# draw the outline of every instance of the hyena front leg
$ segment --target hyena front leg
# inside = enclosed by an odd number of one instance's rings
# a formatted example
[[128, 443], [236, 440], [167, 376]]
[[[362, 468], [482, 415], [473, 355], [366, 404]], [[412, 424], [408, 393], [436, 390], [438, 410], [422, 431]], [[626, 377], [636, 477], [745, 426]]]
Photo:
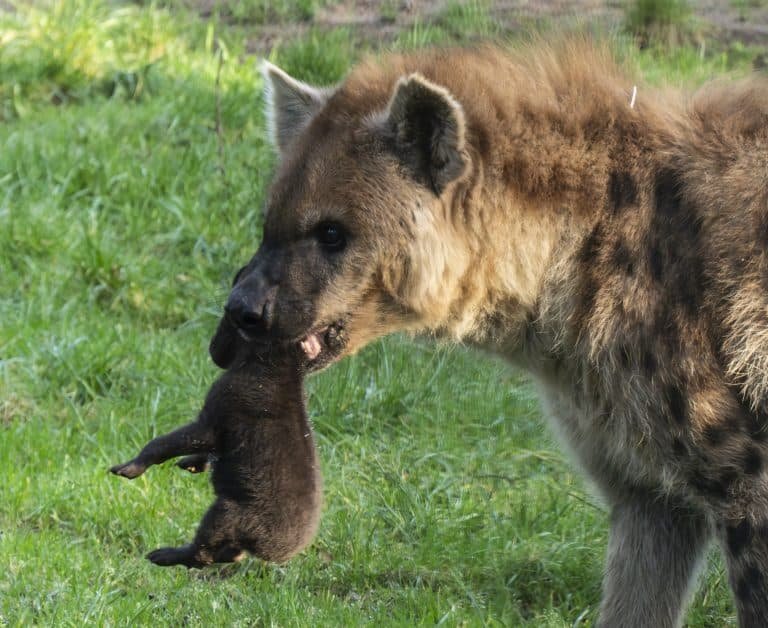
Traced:
[[214, 435], [212, 430], [206, 425], [198, 420], [168, 434], [155, 438], [146, 445], [136, 458], [125, 463], [113, 466], [110, 471], [115, 474], [131, 479], [139, 476], [150, 466], [180, 455], [211, 452], [214, 447]]
[[633, 492], [612, 506], [610, 535], [600, 614], [598, 624], [602, 628], [672, 628], [680, 625], [696, 574], [711, 534], [711, 527], [705, 515], [681, 504], [650, 493]]
[[735, 596], [739, 624], [740, 628], [755, 628], [768, 626], [768, 512], [762, 512], [760, 517], [748, 516], [738, 521], [729, 521], [720, 526], [720, 535], [726, 558], [730, 583]]

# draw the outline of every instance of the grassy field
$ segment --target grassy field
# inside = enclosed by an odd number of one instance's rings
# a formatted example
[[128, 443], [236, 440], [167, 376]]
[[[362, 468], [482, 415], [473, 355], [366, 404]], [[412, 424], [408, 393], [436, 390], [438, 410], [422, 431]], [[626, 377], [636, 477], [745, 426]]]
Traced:
[[[595, 620], [608, 517], [546, 434], [532, 390], [523, 378], [500, 363], [457, 348], [435, 348], [399, 338], [387, 339], [309, 381], [309, 401], [324, 468], [326, 502], [320, 534], [313, 546], [287, 565], [276, 567], [253, 561], [203, 572], [156, 568], [142, 558], [150, 548], [188, 541], [212, 496], [207, 480], [165, 465], [130, 483], [107, 474], [108, 467], [133, 455], [148, 439], [193, 418], [216, 371], [206, 350], [233, 273], [258, 247], [260, 205], [273, 161], [265, 142], [256, 59], [246, 52], [248, 24], [236, 19], [200, 18], [183, 2], [160, 5], [75, 0], [0, 12], [0, 564], [0, 625], [419, 625], [588, 626]], [[650, 81], [695, 85], [708, 77], [749, 71], [750, 53], [743, 48], [635, 49], [626, 38], [616, 38], [617, 52]], [[306, 81], [335, 81], [366, 48], [346, 30], [315, 30], [300, 41], [281, 40], [270, 57]], [[418, 46], [477, 34], [503, 36], [480, 5], [449, 5], [439, 26], [417, 25], [398, 36], [395, 47]], [[733, 625], [733, 610], [720, 560], [713, 557], [689, 615], [689, 626]], [[306, 19], [322, 2], [276, 3], [275, 19]], [[247, 16], [264, 17], [262, 1], [233, 3]]]

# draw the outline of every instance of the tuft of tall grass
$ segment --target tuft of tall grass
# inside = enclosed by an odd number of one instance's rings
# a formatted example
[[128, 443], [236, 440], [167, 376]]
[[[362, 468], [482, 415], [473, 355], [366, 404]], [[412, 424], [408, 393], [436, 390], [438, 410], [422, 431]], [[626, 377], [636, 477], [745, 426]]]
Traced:
[[46, 2], [20, 4], [15, 11], [0, 11], [0, 116], [5, 119], [24, 115], [30, 102], [38, 101], [60, 104], [97, 95], [121, 95], [131, 99], [138, 99], [152, 86], [154, 65], [159, 59], [179, 54], [178, 26], [167, 12], [142, 10], [135, 6], [115, 5], [97, 0], [54, 0]]
[[299, 39], [275, 46], [270, 54], [270, 60], [278, 64], [287, 72], [298, 77], [302, 80], [319, 85], [329, 85], [341, 79], [351, 62], [359, 54], [355, 46], [355, 39], [352, 32], [345, 28], [339, 28], [328, 31], [311, 29]]
[[417, 19], [410, 28], [404, 30], [396, 37], [394, 47], [401, 49], [415, 49], [431, 45], [440, 45], [450, 43], [465, 43], [475, 40], [497, 38], [500, 34], [500, 27], [493, 19], [490, 12], [491, 4], [486, 0], [451, 0], [429, 23]]
[[160, 0], [160, 2], [141, 2], [151, 6], [158, 4], [162, 7], [174, 10], [189, 10], [201, 12], [206, 16], [214, 14], [229, 23], [255, 26], [298, 21], [309, 22], [314, 18], [318, 10], [340, 0], [227, 0], [223, 2], [201, 2], [197, 0]]
[[697, 34], [695, 24], [693, 20], [691, 8], [687, 0], [630, 0], [626, 8], [624, 26], [626, 31], [632, 34], [641, 46], [660, 45], [671, 47], [692, 42]]

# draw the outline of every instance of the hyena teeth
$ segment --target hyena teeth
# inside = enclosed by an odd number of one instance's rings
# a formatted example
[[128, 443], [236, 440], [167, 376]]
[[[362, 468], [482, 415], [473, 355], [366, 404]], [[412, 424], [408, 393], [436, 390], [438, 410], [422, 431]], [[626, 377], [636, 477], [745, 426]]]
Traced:
[[312, 333], [300, 342], [300, 346], [303, 351], [309, 360], [313, 360], [318, 357], [321, 352], [321, 344], [316, 334]]

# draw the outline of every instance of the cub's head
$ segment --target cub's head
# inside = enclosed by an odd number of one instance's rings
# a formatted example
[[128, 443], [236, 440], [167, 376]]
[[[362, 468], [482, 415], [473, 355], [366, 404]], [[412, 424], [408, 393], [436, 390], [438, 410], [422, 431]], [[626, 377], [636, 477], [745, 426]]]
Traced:
[[293, 79], [275, 66], [264, 64], [267, 113], [272, 142], [278, 154], [278, 168], [266, 203], [263, 239], [257, 253], [237, 277], [226, 307], [227, 317], [245, 339], [265, 334], [298, 343], [310, 360], [318, 366], [356, 350], [376, 337], [398, 330], [422, 331], [444, 327], [459, 289], [459, 279], [467, 270], [469, 256], [453, 224], [452, 208], [471, 164], [465, 141], [465, 115], [461, 106], [446, 89], [405, 68], [368, 67], [360, 68], [336, 89], [317, 89]]
[[[273, 338], [265, 333], [251, 337], [237, 326], [230, 315], [226, 313], [220, 320], [209, 345], [209, 353], [215, 364], [225, 369], [249, 368], [255, 362], [286, 366], [301, 374], [307, 371], [322, 368], [342, 354], [345, 342], [340, 326], [330, 326], [322, 336], [322, 351], [317, 355], [308, 355], [308, 351], [303, 344], [296, 345], [285, 338]], [[237, 284], [239, 277], [247, 267], [243, 267], [237, 274], [233, 283]]]

